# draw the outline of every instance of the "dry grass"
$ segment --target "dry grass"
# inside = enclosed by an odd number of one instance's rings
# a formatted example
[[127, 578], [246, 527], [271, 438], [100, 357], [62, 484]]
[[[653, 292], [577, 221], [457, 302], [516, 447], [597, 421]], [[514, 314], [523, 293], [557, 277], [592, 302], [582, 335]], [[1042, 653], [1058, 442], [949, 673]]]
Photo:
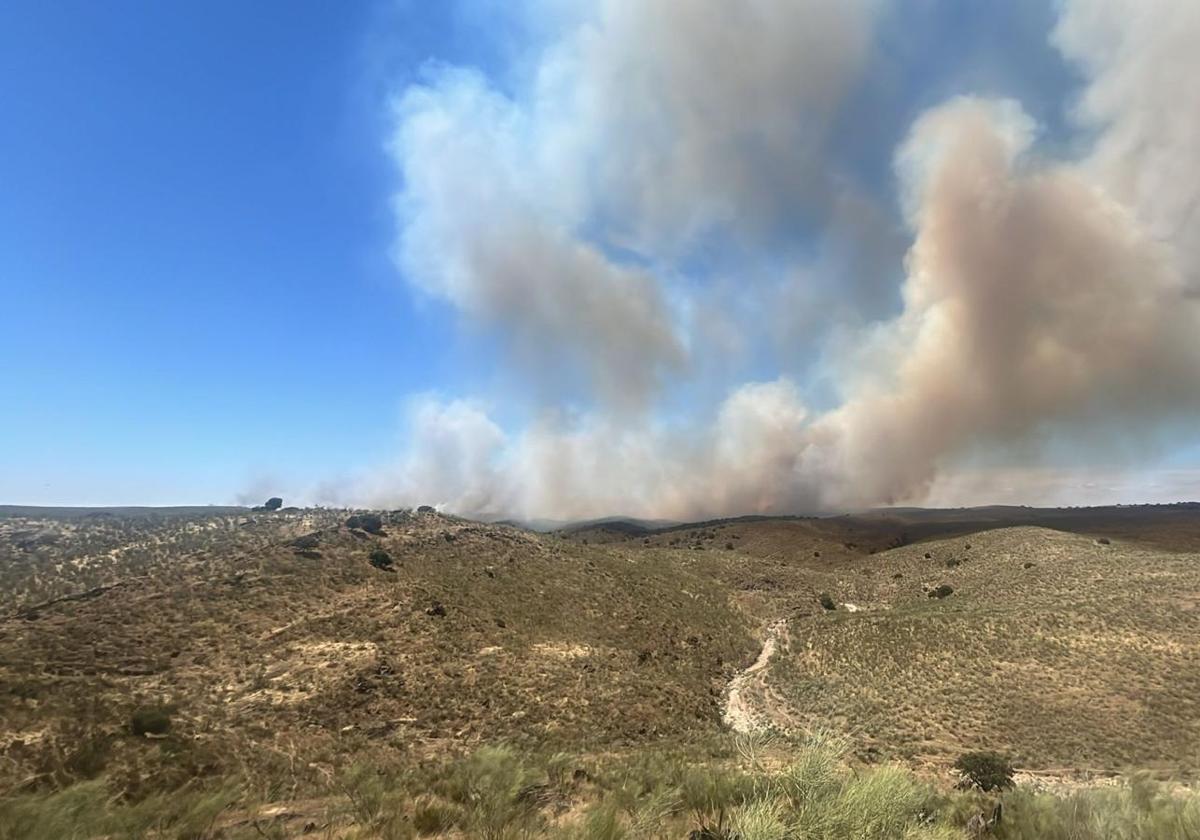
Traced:
[[[589, 548], [501, 526], [482, 525], [434, 515], [392, 514], [381, 536], [339, 528], [344, 513], [312, 512], [294, 517], [256, 517], [250, 524], [193, 531], [171, 566], [113, 561], [75, 585], [102, 579], [128, 583], [92, 597], [14, 614], [0, 625], [0, 684], [6, 706], [0, 772], [11, 784], [29, 778], [76, 778], [75, 765], [125, 768], [131, 789], [178, 766], [180, 775], [267, 767], [284, 773], [290, 784], [309, 784], [356, 754], [505, 738], [520, 743], [602, 748], [716, 732], [719, 728], [721, 689], [733, 670], [755, 654], [748, 623], [719, 583], [709, 558]], [[175, 706], [175, 726], [164, 741], [133, 739], [125, 730], [131, 711], [149, 702]], [[288, 541], [316, 526], [320, 556], [300, 556]], [[369, 554], [382, 547], [396, 560], [393, 573], [371, 567]], [[85, 728], [97, 753], [86, 762], [73, 757]], [[138, 535], [139, 542], [181, 544], [150, 529]]]
[[[846, 735], [856, 762], [874, 764], [890, 758], [939, 775], [966, 749], [996, 749], [1013, 754], [1022, 769], [1065, 776], [1149, 769], [1163, 776], [1194, 773], [1200, 749], [1200, 557], [1192, 553], [1195, 511], [1169, 508], [1108, 523], [1063, 513], [1077, 534], [1031, 526], [962, 534], [976, 522], [963, 512], [931, 520], [912, 513], [831, 519], [736, 520], [643, 533], [543, 535], [431, 514], [387, 513], [381, 535], [346, 529], [346, 511], [311, 510], [269, 515], [189, 512], [167, 517], [0, 517], [0, 786], [33, 809], [56, 789], [86, 799], [101, 789], [76, 786], [100, 778], [104, 803], [153, 801], [165, 791], [220, 792], [239, 780], [240, 809], [254, 802], [336, 801], [350, 836], [407, 836], [418, 817], [430, 833], [463, 831], [473, 806], [425, 777], [486, 743], [508, 742], [543, 776], [542, 756], [564, 749], [587, 769], [562, 814], [542, 803], [503, 829], [577, 836], [651, 836], [636, 823], [667, 807], [666, 836], [690, 829], [670, 797], [742, 781], [683, 777], [681, 768], [697, 761], [747, 773], [729, 748], [707, 748], [721, 731], [722, 692], [735, 671], [754, 660], [760, 628], [783, 617], [789, 629], [757, 688], [768, 718], [792, 737], [818, 728]], [[794, 813], [758, 796], [756, 810], [736, 812], [745, 833], [796, 822]], [[161, 738], [133, 737], [128, 727], [135, 710], [169, 708], [172, 726]], [[1141, 820], [1132, 792], [1070, 805]], [[1062, 814], [1030, 792], [1027, 813]], [[601, 779], [605, 760], [619, 763], [621, 781]], [[930, 599], [924, 590], [943, 584], [954, 587], [948, 599]], [[371, 566], [379, 550], [393, 558], [390, 571]], [[377, 810], [359, 826], [345, 810]], [[828, 591], [839, 609], [826, 612], [816, 597]], [[792, 763], [787, 745], [771, 761]]]
[[[1200, 796], [1187, 789], [1170, 790], [1143, 777], [1112, 787], [1055, 795], [1022, 788], [1000, 795], [940, 791], [898, 765], [855, 770], [847, 762], [844, 741], [821, 735], [808, 741], [783, 743], [714, 742], [709, 753], [642, 750], [631, 755], [581, 759], [564, 753], [539, 754], [486, 745], [465, 756], [418, 763], [396, 759], [385, 765], [353, 764], [329, 780], [320, 797], [277, 805], [228, 784], [129, 802], [111, 798], [103, 780], [78, 784], [58, 792], [0, 797], [0, 840], [56, 840], [60, 838], [149, 837], [185, 840], [316, 837], [326, 840], [401, 839], [423, 836], [486, 838], [539, 838], [603, 840], [694, 837], [728, 840], [961, 840], [987, 835], [1012, 840], [1191, 840], [1200, 828]], [[1002, 819], [981, 834], [970, 827], [995, 816], [997, 802], [1003, 805]], [[764, 763], [767, 752], [780, 760]]]
[[[902, 548], [871, 557], [877, 584], [863, 611], [816, 614], [791, 621], [789, 638], [769, 677], [795, 725], [829, 724], [853, 735], [865, 752], [941, 763], [967, 748], [993, 748], [1012, 752], [1025, 767], [1101, 771], [1147, 768], [1194, 771], [1200, 739], [1200, 567], [1194, 555], [1168, 554], [1116, 541], [1104, 546], [1084, 537], [1032, 528], [1018, 528]], [[949, 583], [955, 594], [943, 600], [926, 598], [921, 587]]]

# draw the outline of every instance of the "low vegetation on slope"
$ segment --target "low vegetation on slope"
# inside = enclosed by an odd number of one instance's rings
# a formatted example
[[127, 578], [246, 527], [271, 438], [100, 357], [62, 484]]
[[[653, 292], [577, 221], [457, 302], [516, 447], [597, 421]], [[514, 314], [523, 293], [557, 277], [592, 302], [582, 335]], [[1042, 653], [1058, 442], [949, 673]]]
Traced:
[[[762, 621], [787, 620], [772, 662], [739, 696], [757, 719], [789, 733], [827, 726], [852, 738], [857, 755], [866, 762], [894, 759], [943, 771], [963, 751], [991, 748], [1012, 753], [1022, 768], [1056, 776], [1081, 776], [1148, 769], [1163, 776], [1195, 774], [1200, 748], [1200, 512], [1194, 504], [1127, 508], [1042, 510], [1010, 507], [955, 511], [902, 511], [827, 518], [747, 518], [681, 526], [610, 541], [610, 545], [737, 558], [722, 568], [725, 582], [744, 609]], [[595, 528], [571, 538], [596, 540]], [[1053, 524], [1057, 530], [1010, 522]]]
[[[719, 731], [722, 690], [730, 675], [756, 652], [749, 626], [713, 573], [714, 558], [598, 550], [520, 531], [429, 514], [387, 513], [377, 528], [347, 528], [345, 513], [320, 512], [259, 518], [188, 533], [189, 551], [128, 562], [129, 553], [83, 562], [86, 585], [110, 587], [86, 599], [14, 604], [0, 634], [0, 700], [5, 707], [0, 773], [9, 783], [58, 784], [107, 772], [123, 774], [125, 790], [249, 768], [282, 774], [292, 787], [310, 785], [351, 757], [392, 750], [462, 749], [482, 739], [509, 739], [524, 745], [606, 749], [660, 739], [684, 739]], [[149, 707], [169, 715], [169, 729], [135, 736], [131, 721]], [[144, 539], [152, 544], [171, 540], [151, 529]]]
[[[1047, 770], [1118, 771], [1143, 768], [1193, 773], [1200, 743], [1200, 565], [1194, 555], [1166, 554], [1131, 545], [1032, 528], [1018, 528], [904, 547], [872, 556], [856, 569], [874, 582], [874, 592], [854, 594], [863, 609], [830, 611], [794, 618], [768, 679], [782, 701], [779, 719], [797, 726], [832, 725], [855, 736], [865, 754], [941, 762], [968, 748], [992, 747], [1015, 753], [1021, 766]], [[953, 590], [947, 598], [926, 597], [942, 584]]]
[[[1197, 837], [1197, 799], [1184, 788], [1161, 788], [1137, 775], [1192, 776], [1200, 749], [1200, 576], [1192, 508], [1153, 510], [1149, 522], [1170, 524], [1148, 541], [1136, 515], [1090, 534], [1088, 517], [1055, 513], [1074, 533], [1029, 526], [972, 532], [972, 513], [734, 520], [652, 530], [601, 526], [549, 535], [422, 512], [303, 511], [43, 516], [25, 510], [0, 519], [0, 837], [408, 837], [413, 835], [599, 837], [789, 838], [962, 837], [973, 831], [1011, 838]], [[1124, 773], [1120, 784], [988, 793], [952, 791], [952, 763], [975, 749], [1002, 752], [1028, 778]], [[772, 749], [724, 741], [722, 715], [731, 678], [754, 661], [769, 625], [777, 642], [738, 694], [753, 727], [775, 732]], [[808, 732], [834, 733], [814, 745]]]

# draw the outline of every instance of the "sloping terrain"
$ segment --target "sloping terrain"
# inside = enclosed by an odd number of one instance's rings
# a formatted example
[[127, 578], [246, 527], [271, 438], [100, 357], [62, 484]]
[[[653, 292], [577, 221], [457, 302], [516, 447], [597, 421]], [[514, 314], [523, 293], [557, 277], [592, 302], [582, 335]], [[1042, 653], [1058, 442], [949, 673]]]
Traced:
[[[383, 513], [379, 528], [348, 528], [346, 512], [309, 511], [296, 514], [163, 520], [124, 529], [103, 520], [92, 534], [85, 525], [9, 520], [7, 532], [61, 533], [60, 541], [33, 543], [41, 564], [9, 545], [0, 651], [5, 730], [0, 736], [7, 780], [122, 766], [139, 775], [225, 771], [232, 767], [282, 767], [291, 775], [310, 776], [373, 749], [427, 750], [440, 743], [467, 744], [484, 739], [597, 748], [718, 731], [723, 684], [756, 651], [749, 624], [731, 601], [715, 557], [593, 549], [501, 526], [477, 524], [433, 514]], [[160, 743], [125, 737], [134, 710], [160, 705], [173, 709], [171, 734]], [[47, 549], [82, 544], [92, 546], [92, 554]]]
[[[988, 747], [1012, 753], [1028, 771], [1192, 770], [1200, 750], [1200, 557], [1191, 552], [1200, 514], [1190, 505], [1115, 511], [895, 511], [826, 518], [752, 518], [651, 529], [602, 522], [549, 535], [429, 513], [311, 510], [262, 513], [197, 510], [56, 515], [23, 509], [0, 517], [0, 779], [8, 787], [52, 786], [103, 774], [125, 791], [181, 783], [197, 776], [249, 773], [299, 791], [328, 779], [347, 763], [376, 756], [424, 757], [504, 740], [527, 749], [603, 753], [701, 743], [724, 730], [731, 681], [757, 660], [763, 639], [775, 641], [768, 663], [733, 685], [741, 720], [794, 735], [824, 729], [848, 735], [859, 761], [895, 759], [943, 770], [963, 751]], [[132, 737], [134, 715], [161, 709], [172, 721], [163, 736]], [[1006, 523], [1014, 519], [1057, 522], [1063, 530]]]
[[[763, 621], [786, 619], [770, 664], [739, 688], [736, 699], [743, 717], [788, 733], [828, 729], [850, 736], [862, 760], [900, 759], [911, 764], [944, 768], [965, 750], [987, 748], [1009, 752], [1027, 769], [1065, 776], [1149, 769], [1166, 774], [1195, 773], [1200, 754], [1200, 516], [1193, 504], [1089, 509], [992, 508], [955, 511], [896, 510], [827, 518], [746, 518], [670, 528], [625, 540], [649, 550], [666, 547], [698, 553], [733, 552], [740, 561], [728, 580], [740, 604]], [[823, 592], [837, 609], [824, 609], [818, 601]], [[941, 586], [950, 587], [945, 597], [930, 597]]]
[[[835, 601], [856, 599], [857, 611], [827, 611], [790, 621], [788, 637], [770, 674], [784, 722], [798, 726], [832, 723], [876, 755], [943, 762], [970, 748], [985, 747], [1012, 752], [1023, 766], [1111, 771], [1145, 768], [1194, 769], [1200, 741], [1200, 556], [1167, 553], [1119, 541], [1100, 542], [1076, 535], [1023, 526], [903, 547], [875, 555], [858, 568], [875, 586], [866, 594], [856, 587], [848, 598], [832, 589]], [[954, 591], [945, 597], [928, 597], [943, 584]]]

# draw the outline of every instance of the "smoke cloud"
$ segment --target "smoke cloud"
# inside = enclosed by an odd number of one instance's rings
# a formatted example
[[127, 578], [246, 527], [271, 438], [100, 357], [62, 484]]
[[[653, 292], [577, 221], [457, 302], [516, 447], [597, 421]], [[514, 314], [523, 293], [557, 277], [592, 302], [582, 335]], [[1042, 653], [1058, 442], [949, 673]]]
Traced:
[[[1087, 78], [1076, 112], [1083, 152], [1070, 160], [1041, 153], [1039, 129], [1016, 101], [963, 96], [924, 112], [894, 154], [895, 211], [869, 196], [837, 151], [838, 124], [872, 47], [877, 11], [873, 3], [813, 0], [786, 3], [605, 0], [596, 4], [552, 4], [559, 33], [531, 53], [529, 75], [502, 93], [473, 71], [439, 67], [396, 99], [392, 152], [401, 176], [397, 262], [409, 282], [498, 333], [513, 365], [532, 382], [571, 381], [557, 401], [537, 387], [520, 400], [529, 421], [503, 429], [482, 402], [426, 398], [413, 405], [410, 446], [394, 465], [361, 478], [356, 496], [373, 504], [431, 502], [459, 512], [570, 519], [619, 513], [672, 518], [827, 510], [945, 498], [972, 459], [1005, 465], [1057, 448], [1142, 451], [1200, 407], [1200, 217], [1197, 213], [1200, 79], [1200, 11], [1193, 2], [1068, 0], [1051, 41]], [[829, 391], [807, 406], [803, 357]], [[908, 238], [904, 262], [891, 266], [899, 234]], [[723, 397], [705, 402], [705, 385], [726, 383]], [[788, 244], [799, 231], [819, 245], [805, 249]]]
[[1082, 164], [1093, 180], [1133, 211], [1150, 236], [1170, 244], [1190, 285], [1200, 282], [1200, 157], [1194, 153], [1200, 146], [1200, 110], [1193, 104], [1200, 101], [1200, 65], [1195, 46], [1200, 30], [1200, 5], [1188, 0], [1158, 0], [1141, 4], [1130, 0], [1073, 0], [1065, 5], [1053, 42], [1091, 79], [1075, 112], [1080, 124], [1097, 133], [1096, 144]]

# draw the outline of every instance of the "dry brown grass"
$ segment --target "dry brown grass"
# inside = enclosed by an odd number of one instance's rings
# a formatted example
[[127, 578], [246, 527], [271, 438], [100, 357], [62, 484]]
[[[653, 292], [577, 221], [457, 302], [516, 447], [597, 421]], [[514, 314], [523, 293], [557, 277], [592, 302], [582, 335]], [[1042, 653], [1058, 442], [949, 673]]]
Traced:
[[[427, 750], [438, 744], [463, 748], [484, 739], [604, 749], [662, 738], [686, 738], [719, 730], [721, 689], [733, 670], [755, 654], [748, 624], [712, 571], [713, 558], [585, 547], [515, 529], [428, 515], [394, 514], [379, 537], [339, 527], [345, 513], [317, 512], [301, 517], [259, 517], [243, 527], [203, 529], [168, 565], [149, 560], [92, 567], [80, 586], [100, 580], [125, 583], [86, 600], [59, 602], [29, 611], [28, 597], [0, 626], [0, 677], [6, 708], [0, 770], [8, 781], [69, 775], [81, 728], [95, 734], [103, 765], [128, 769], [131, 788], [176, 765], [182, 774], [271, 767], [295, 784], [311, 782], [352, 756], [379, 750]], [[176, 707], [173, 731], [162, 742], [131, 738], [123, 729], [133, 708], [153, 701]], [[317, 557], [302, 557], [288, 542], [314, 526], [320, 535]], [[371, 567], [368, 556], [381, 547], [395, 559], [392, 573]], [[159, 544], [170, 540], [150, 530], [138, 540]]]
[[[720, 731], [723, 687], [756, 654], [755, 632], [782, 616], [790, 628], [764, 679], [769, 718], [793, 732], [828, 727], [851, 736], [860, 759], [896, 758], [941, 768], [969, 748], [1014, 752], [1022, 768], [1043, 771], [1194, 770], [1200, 738], [1200, 565], [1190, 549], [1197, 513], [1188, 509], [1162, 509], [1105, 523], [1095, 515], [1060, 514], [1077, 534], [1031, 527], [961, 534], [979, 519], [969, 512], [726, 521], [641, 533], [544, 535], [435, 515], [387, 514], [381, 536], [345, 529], [346, 511], [316, 510], [253, 516], [226, 512], [111, 519], [0, 518], [0, 780], [7, 788], [54, 788], [104, 773], [110, 785], [133, 795], [233, 774], [266, 780], [265, 799], [292, 798], [328, 785], [349, 762], [402, 755], [414, 763], [501, 739], [531, 750], [562, 749], [591, 755], [700, 744]], [[135, 709], [163, 704], [173, 708], [171, 730], [161, 739], [133, 738], [127, 724]], [[945, 600], [927, 598], [924, 589], [944, 583], [955, 589]], [[379, 549], [394, 559], [391, 571], [370, 565]], [[816, 598], [828, 591], [840, 609], [827, 613]], [[307, 547], [292, 544], [304, 534], [317, 534]]]
[[[943, 763], [968, 748], [994, 748], [1014, 753], [1025, 767], [1101, 771], [1143, 768], [1193, 772], [1200, 744], [1200, 563], [1195, 555], [1168, 553], [1117, 541], [1103, 546], [1088, 538], [1036, 528], [1013, 528], [907, 547], [872, 556], [874, 592], [856, 594], [866, 611], [817, 614], [791, 621], [789, 638], [769, 676], [784, 706], [783, 716], [796, 725], [830, 724], [854, 736], [865, 752]], [[943, 600], [927, 598], [921, 588], [950, 584], [955, 594]]]

